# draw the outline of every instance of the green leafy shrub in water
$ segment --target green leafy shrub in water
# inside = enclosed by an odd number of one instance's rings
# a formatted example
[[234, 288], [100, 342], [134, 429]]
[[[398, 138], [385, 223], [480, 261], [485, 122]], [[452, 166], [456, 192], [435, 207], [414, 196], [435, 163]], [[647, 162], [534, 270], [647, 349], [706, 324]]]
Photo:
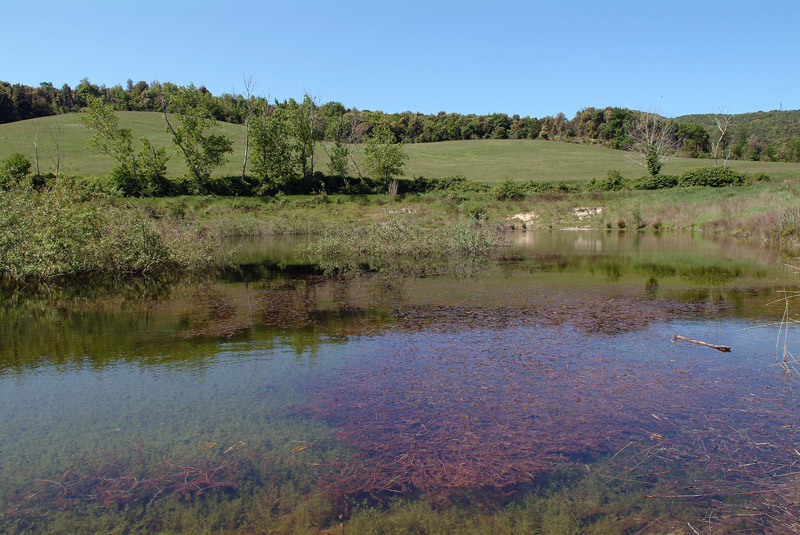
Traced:
[[712, 187], [735, 186], [739, 186], [744, 185], [747, 181], [747, 177], [743, 174], [737, 171], [730, 169], [718, 167], [706, 167], [687, 170], [679, 177], [679, 186], [683, 187], [698, 186]]
[[0, 197], [0, 275], [18, 281], [43, 281], [57, 277], [83, 275], [153, 274], [159, 272], [192, 270], [211, 267], [220, 261], [212, 241], [194, 229], [184, 226], [160, 226], [135, 210], [110, 208], [102, 210], [94, 203], [82, 201], [78, 193], [58, 182], [54, 187], [38, 190], [22, 186], [13, 188]]

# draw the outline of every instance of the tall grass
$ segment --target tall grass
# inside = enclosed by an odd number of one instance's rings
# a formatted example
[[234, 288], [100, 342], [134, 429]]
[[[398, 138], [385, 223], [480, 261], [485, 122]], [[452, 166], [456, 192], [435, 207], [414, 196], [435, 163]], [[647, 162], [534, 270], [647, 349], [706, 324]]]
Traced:
[[85, 201], [68, 185], [57, 183], [51, 187], [40, 191], [25, 185], [4, 192], [0, 198], [0, 276], [19, 282], [49, 280], [54, 278], [88, 274], [105, 275], [135, 274], [152, 275], [168, 271], [187, 271], [208, 268], [219, 264], [221, 259], [212, 240], [201, 231], [186, 225], [168, 225], [150, 220], [139, 211], [119, 208], [100, 208], [97, 203]]
[[384, 222], [368, 224], [350, 224], [327, 228], [318, 240], [308, 246], [307, 252], [325, 271], [342, 273], [364, 271], [423, 274], [461, 271], [464, 267], [489, 258], [493, 249], [501, 243], [501, 237], [494, 229], [471, 220], [456, 221], [435, 229], [431, 229], [395, 218], [391, 218]]

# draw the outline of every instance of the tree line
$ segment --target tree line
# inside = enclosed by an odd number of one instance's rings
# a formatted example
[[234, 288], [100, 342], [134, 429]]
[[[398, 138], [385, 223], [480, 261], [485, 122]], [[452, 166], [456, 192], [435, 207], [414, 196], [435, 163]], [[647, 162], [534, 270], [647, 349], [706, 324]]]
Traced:
[[[638, 111], [615, 107], [599, 108], [588, 107], [578, 111], [571, 120], [564, 113], [540, 118], [499, 113], [483, 115], [450, 113], [426, 114], [412, 112], [386, 113], [376, 111], [349, 109], [357, 114], [362, 133], [369, 134], [374, 126], [386, 123], [399, 142], [408, 143], [479, 139], [543, 139], [582, 143], [595, 143], [618, 149], [627, 148], [632, 142], [625, 127], [638, 115]], [[94, 84], [84, 77], [74, 89], [65, 83], [60, 89], [48, 82], [35, 87], [0, 81], [0, 123], [9, 122], [81, 110], [94, 98], [100, 97], [118, 111], [162, 111], [159, 95], [176, 89], [175, 84], [127, 80], [127, 84], [110, 87]], [[800, 135], [794, 130], [781, 130], [774, 134], [768, 129], [751, 128], [749, 117], [746, 124], [738, 124], [736, 115], [730, 130], [722, 140], [720, 149], [731, 149], [730, 158], [770, 161], [800, 161]], [[713, 157], [716, 130], [712, 116], [688, 116], [676, 120], [675, 140], [682, 155], [689, 157]], [[247, 91], [245, 95], [228, 93], [214, 96], [202, 85], [197, 90], [208, 98], [208, 111], [215, 120], [238, 124], [246, 124], [253, 105], [278, 107], [287, 103], [270, 102]], [[331, 115], [343, 107], [339, 102], [329, 102], [321, 105], [323, 116]], [[323, 139], [330, 140], [327, 132], [323, 132]], [[797, 122], [793, 115], [790, 121]]]
[[[308, 94], [301, 100], [270, 103], [250, 95], [244, 105], [245, 149], [240, 177], [212, 177], [213, 172], [226, 163], [234, 145], [229, 138], [214, 132], [216, 102], [207, 90], [193, 86], [176, 86], [171, 84], [162, 86], [154, 97], [163, 118], [166, 131], [170, 134], [174, 153], [185, 165], [185, 175], [173, 179], [167, 177], [167, 162], [170, 157], [166, 147], [156, 147], [145, 136], [135, 142], [130, 128], [122, 127], [114, 106], [101, 95], [88, 95], [78, 118], [92, 134], [87, 144], [117, 161], [108, 178], [111, 186], [126, 196], [160, 196], [182, 194], [226, 194], [270, 196], [287, 193], [347, 192], [351, 193], [385, 191], [396, 195], [398, 186], [397, 177], [402, 175], [405, 156], [402, 147], [386, 123], [374, 125], [369, 135], [363, 135], [359, 112], [336, 105], [321, 106]], [[0, 190], [12, 187], [26, 178], [32, 166], [24, 155], [16, 153], [0, 163]], [[319, 142], [324, 139], [330, 140], [322, 149], [328, 153], [328, 175], [317, 169]], [[363, 155], [356, 159], [352, 147], [355, 142], [363, 143]], [[34, 182], [48, 180], [39, 173], [37, 155]], [[350, 184], [353, 168], [358, 176], [358, 184]]]

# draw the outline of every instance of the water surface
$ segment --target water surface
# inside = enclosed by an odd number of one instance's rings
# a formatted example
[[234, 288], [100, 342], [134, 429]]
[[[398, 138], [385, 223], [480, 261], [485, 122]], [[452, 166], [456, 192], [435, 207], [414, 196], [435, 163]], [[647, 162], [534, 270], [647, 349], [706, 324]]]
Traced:
[[[240, 267], [213, 279], [98, 289], [54, 289], [47, 295], [5, 294], [0, 321], [0, 500], [2, 532], [104, 532], [121, 523], [131, 532], [320, 532], [344, 524], [352, 532], [397, 528], [402, 511], [424, 509], [429, 524], [456, 528], [458, 515], [486, 531], [498, 531], [499, 521], [530, 522], [518, 532], [547, 530], [563, 521], [585, 531], [658, 533], [706, 524], [722, 531], [747, 525], [779, 532], [792, 521], [798, 455], [796, 379], [781, 372], [776, 356], [777, 324], [785, 311], [780, 291], [796, 289], [796, 278], [773, 252], [739, 244], [674, 235], [603, 232], [514, 233], [495, 265], [468, 278], [325, 277], [306, 263], [291, 240], [249, 240], [235, 244]], [[597, 487], [594, 511], [548, 509], [552, 495], [562, 503], [586, 504], [589, 482]], [[673, 339], [675, 334], [733, 347], [727, 354]]]

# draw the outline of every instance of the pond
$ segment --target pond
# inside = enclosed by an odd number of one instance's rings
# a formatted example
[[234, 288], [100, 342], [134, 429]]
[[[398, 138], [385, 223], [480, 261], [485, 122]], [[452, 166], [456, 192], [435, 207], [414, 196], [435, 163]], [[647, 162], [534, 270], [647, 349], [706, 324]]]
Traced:
[[[239, 267], [214, 278], [75, 289], [55, 288], [41, 294], [4, 292], [0, 328], [0, 533], [723, 533], [746, 529], [779, 533], [798, 528], [800, 442], [796, 375], [781, 365], [787, 292], [797, 289], [797, 276], [771, 251], [687, 235], [564, 231], [516, 233], [492, 265], [467, 277], [325, 277], [298, 256], [298, 239], [247, 240], [234, 244]], [[732, 347], [730, 353], [675, 339], [674, 335]]]

